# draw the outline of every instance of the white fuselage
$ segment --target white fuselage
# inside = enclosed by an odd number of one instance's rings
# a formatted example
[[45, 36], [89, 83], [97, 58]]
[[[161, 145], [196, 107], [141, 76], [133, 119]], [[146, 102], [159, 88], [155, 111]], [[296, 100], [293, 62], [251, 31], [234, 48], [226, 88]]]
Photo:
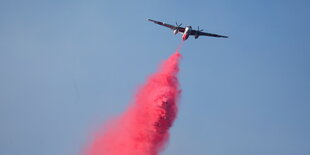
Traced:
[[191, 33], [192, 27], [191, 26], [187, 26], [186, 25], [185, 30], [182, 37], [183, 40], [187, 40], [189, 36]]

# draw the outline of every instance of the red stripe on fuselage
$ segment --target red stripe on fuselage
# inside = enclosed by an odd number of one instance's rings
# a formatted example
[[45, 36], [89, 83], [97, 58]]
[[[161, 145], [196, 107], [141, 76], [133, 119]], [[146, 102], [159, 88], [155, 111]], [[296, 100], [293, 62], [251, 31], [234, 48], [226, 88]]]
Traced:
[[187, 33], [184, 33], [182, 37], [183, 40], [187, 40], [189, 36]]

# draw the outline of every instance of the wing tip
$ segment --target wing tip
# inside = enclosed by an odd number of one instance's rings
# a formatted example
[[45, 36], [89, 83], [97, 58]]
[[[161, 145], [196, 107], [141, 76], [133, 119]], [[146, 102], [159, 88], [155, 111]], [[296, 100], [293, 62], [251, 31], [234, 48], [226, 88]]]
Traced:
[[219, 36], [222, 38], [229, 38], [229, 36]]

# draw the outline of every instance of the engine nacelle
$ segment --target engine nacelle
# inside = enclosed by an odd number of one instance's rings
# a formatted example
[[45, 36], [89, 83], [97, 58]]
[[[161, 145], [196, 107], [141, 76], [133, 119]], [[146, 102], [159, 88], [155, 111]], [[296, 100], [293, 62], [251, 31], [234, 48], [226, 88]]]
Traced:
[[176, 28], [173, 32], [175, 35], [179, 32], [178, 28], [177, 30]]
[[196, 33], [194, 38], [197, 39], [199, 38], [199, 34], [197, 33]]

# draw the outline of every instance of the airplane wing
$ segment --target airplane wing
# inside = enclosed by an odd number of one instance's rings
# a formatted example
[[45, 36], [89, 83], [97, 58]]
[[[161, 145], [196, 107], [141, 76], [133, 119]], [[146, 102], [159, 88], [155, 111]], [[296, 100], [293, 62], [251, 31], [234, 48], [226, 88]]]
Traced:
[[195, 30], [192, 30], [190, 35], [196, 35], [197, 32], [199, 36], [206, 36], [215, 37], [224, 38], [228, 38], [228, 36], [219, 35], [217, 34], [207, 33]]
[[[177, 27], [172, 25], [157, 21], [150, 19], [147, 20], [157, 24], [167, 27], [173, 30], [177, 29]], [[185, 30], [185, 28], [181, 27], [180, 26], [178, 31], [183, 33]]]

